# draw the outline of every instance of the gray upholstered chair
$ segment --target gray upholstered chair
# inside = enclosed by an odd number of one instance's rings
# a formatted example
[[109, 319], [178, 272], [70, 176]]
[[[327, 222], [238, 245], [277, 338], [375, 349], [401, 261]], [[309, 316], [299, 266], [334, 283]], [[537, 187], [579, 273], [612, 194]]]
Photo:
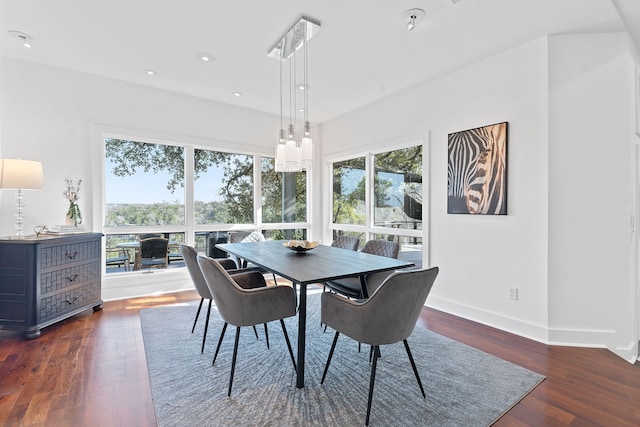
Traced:
[[[186, 266], [195, 288], [201, 298], [193, 325], [191, 333], [194, 332], [204, 300], [208, 300], [208, 305], [201, 350], [201, 354], [204, 350], [210, 317], [212, 302], [212, 296], [208, 288], [197, 261], [197, 250], [189, 245], [180, 244], [180, 251], [185, 261]], [[225, 270], [233, 271], [238, 268], [232, 259], [217, 259]], [[256, 335], [257, 338], [257, 330]]]
[[357, 251], [360, 243], [359, 238], [350, 236], [342, 235], [338, 235], [331, 245], [333, 247], [337, 247], [354, 251]]
[[[368, 275], [365, 279], [366, 289], [363, 290], [360, 277], [352, 277], [326, 282], [326, 287], [335, 292], [351, 298], [367, 298], [391, 272], [385, 272], [383, 273], [376, 273]], [[364, 246], [361, 252], [393, 258], [398, 258], [399, 248], [399, 244], [393, 241], [379, 240], [368, 240]]]
[[426, 397], [407, 339], [411, 334], [439, 271], [438, 267], [427, 269], [395, 272], [389, 276], [373, 293], [369, 298], [363, 301], [354, 301], [332, 293], [326, 292], [322, 294], [321, 305], [321, 321], [330, 326], [336, 331], [320, 384], [324, 382], [340, 332], [355, 340], [372, 346], [373, 359], [372, 363], [365, 426], [369, 421], [377, 363], [380, 353], [380, 346], [403, 341], [404, 346], [422, 394]]
[[[354, 251], [357, 251], [360, 243], [359, 238], [350, 236], [340, 235], [332, 242], [331, 246]], [[323, 285], [323, 291], [326, 290], [326, 282]], [[326, 331], [326, 326], [325, 329]]]
[[[240, 231], [236, 232], [230, 232], [228, 235], [228, 243], [241, 243], [258, 242], [265, 241], [265, 237], [262, 233], [255, 231], [251, 232], [245, 231]], [[240, 268], [247, 268], [247, 261], [243, 260], [233, 254], [232, 256]]]
[[[263, 275], [256, 271], [230, 276], [216, 260], [208, 257], [198, 256], [197, 261], [220, 314], [225, 323], [222, 329], [212, 364], [213, 365], [216, 359], [228, 324], [236, 326], [236, 330], [230, 377], [227, 397], [231, 394], [241, 326], [251, 326], [276, 320], [280, 322], [294, 369], [296, 371], [296, 365], [289, 339], [283, 319], [296, 315], [296, 301], [294, 291], [290, 286], [273, 286], [267, 287]], [[261, 281], [265, 286], [249, 289], [244, 289], [237, 283], [242, 280]]]
[[[228, 233], [228, 243], [244, 243], [261, 242], [266, 240], [264, 236], [261, 232], [255, 231], [250, 232], [246, 231], [238, 231]], [[236, 262], [240, 268], [250, 269], [264, 273], [270, 273], [267, 270], [249, 263], [235, 255], [230, 255]], [[278, 284], [275, 273], [271, 272], [275, 285]]]

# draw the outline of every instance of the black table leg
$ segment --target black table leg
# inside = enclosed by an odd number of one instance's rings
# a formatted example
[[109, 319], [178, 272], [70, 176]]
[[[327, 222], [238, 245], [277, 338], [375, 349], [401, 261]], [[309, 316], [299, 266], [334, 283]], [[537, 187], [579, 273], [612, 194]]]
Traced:
[[296, 388], [304, 388], [304, 375], [305, 353], [306, 318], [306, 305], [307, 303], [306, 284], [300, 284], [299, 301], [299, 308], [298, 342], [297, 365], [297, 375]]
[[361, 289], [361, 296], [364, 300], [365, 299], [369, 297], [368, 292], [366, 275], [362, 274], [364, 275], [360, 275]]

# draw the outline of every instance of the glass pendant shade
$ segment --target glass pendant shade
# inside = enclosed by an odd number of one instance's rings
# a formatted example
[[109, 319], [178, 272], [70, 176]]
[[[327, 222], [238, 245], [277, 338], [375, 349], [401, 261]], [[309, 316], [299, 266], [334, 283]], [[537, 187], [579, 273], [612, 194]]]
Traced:
[[284, 172], [285, 170], [285, 161], [286, 145], [283, 143], [278, 142], [276, 146], [275, 168], [275, 172]]
[[[311, 37], [317, 33], [321, 24], [303, 16], [294, 26], [290, 28], [269, 52], [269, 56], [278, 59], [280, 63], [280, 121], [281, 127], [283, 122], [283, 101], [284, 97], [283, 84], [283, 62], [289, 62], [289, 106], [290, 120], [285, 139], [284, 131], [280, 129], [280, 140], [276, 146], [275, 167], [275, 172], [295, 172], [312, 169], [313, 160], [313, 143], [310, 133], [310, 125], [308, 119], [308, 97], [309, 87], [307, 73], [307, 43]], [[302, 61], [303, 65], [304, 83], [296, 83], [296, 54], [297, 50], [303, 50], [304, 56]], [[304, 97], [303, 106], [297, 107], [296, 90], [304, 91]], [[295, 115], [297, 111], [305, 113], [302, 123], [298, 121]]]
[[305, 136], [301, 141], [300, 160], [300, 167], [304, 170], [308, 170], [312, 168], [313, 160], [313, 144], [312, 140], [309, 136]]
[[295, 139], [287, 139], [286, 143], [285, 162], [285, 170], [288, 172], [294, 172], [299, 170], [299, 150]]

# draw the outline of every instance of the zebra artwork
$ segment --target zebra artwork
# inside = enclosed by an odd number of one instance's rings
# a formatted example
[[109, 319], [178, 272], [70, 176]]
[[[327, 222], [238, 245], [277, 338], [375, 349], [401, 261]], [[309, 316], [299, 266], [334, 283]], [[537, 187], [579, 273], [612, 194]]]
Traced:
[[448, 134], [448, 213], [506, 215], [507, 211], [506, 173], [507, 139], [507, 122], [472, 129]]

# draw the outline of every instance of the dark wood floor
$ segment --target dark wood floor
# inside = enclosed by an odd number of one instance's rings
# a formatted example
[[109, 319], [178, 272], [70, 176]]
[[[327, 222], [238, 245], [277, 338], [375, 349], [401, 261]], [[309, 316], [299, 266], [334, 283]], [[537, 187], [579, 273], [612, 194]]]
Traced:
[[[18, 332], [0, 331], [0, 426], [154, 426], [156, 422], [151, 396], [138, 313], [140, 308], [157, 306], [199, 299], [196, 293], [190, 291], [161, 296], [110, 302], [104, 304], [104, 310], [93, 314], [91, 310], [45, 329], [39, 339], [26, 342]], [[495, 426], [594, 426], [619, 427], [640, 425], [640, 366], [630, 364], [604, 349], [552, 347], [430, 309], [425, 309], [420, 320], [421, 326], [547, 376], [546, 380], [497, 422]]]

